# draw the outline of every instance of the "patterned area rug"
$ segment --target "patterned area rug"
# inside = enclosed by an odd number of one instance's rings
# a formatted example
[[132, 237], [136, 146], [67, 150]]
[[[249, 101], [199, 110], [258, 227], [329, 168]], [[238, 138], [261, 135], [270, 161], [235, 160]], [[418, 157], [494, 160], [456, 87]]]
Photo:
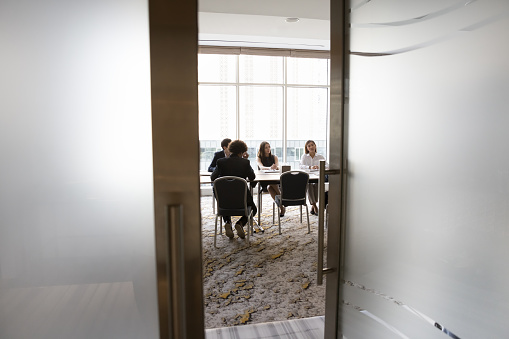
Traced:
[[324, 315], [325, 303], [325, 287], [316, 285], [318, 217], [310, 214], [311, 233], [307, 234], [306, 211], [303, 207], [303, 223], [300, 222], [300, 207], [289, 207], [282, 219], [282, 235], [278, 235], [277, 219], [276, 215], [276, 225], [272, 225], [272, 202], [270, 196], [264, 196], [264, 209], [262, 213], [262, 225], [265, 229], [264, 233], [257, 231], [250, 239], [250, 246], [236, 235], [234, 239], [227, 238], [224, 234], [218, 235], [217, 242], [218, 249], [213, 246], [215, 217], [212, 208], [212, 197], [201, 197], [203, 244], [203, 255], [205, 322], [206, 328], [214, 328], [311, 317]]

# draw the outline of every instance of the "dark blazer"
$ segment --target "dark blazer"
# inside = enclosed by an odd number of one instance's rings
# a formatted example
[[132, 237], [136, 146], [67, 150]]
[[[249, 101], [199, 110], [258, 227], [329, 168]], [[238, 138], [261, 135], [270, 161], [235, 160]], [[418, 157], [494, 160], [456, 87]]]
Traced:
[[225, 155], [224, 150], [222, 150], [214, 153], [214, 157], [211, 163], [208, 168], [208, 172], [212, 172], [215, 170], [217, 161], [218, 160], [222, 158], [225, 158]]
[[237, 156], [238, 155], [231, 155], [227, 158], [222, 158], [217, 161], [217, 165], [215, 169], [211, 175], [211, 179], [214, 180], [219, 177], [226, 176], [235, 176], [240, 177], [245, 179], [254, 180], [256, 176], [253, 169], [250, 164], [250, 161]]
[[[236, 176], [245, 179], [254, 180], [256, 176], [253, 169], [250, 164], [250, 161], [241, 157], [232, 154], [230, 157], [222, 158], [217, 161], [217, 165], [214, 171], [211, 175], [211, 179], [214, 180], [219, 177], [228, 176]], [[256, 214], [257, 210], [256, 206], [254, 203], [251, 193], [250, 194], [248, 190], [247, 198], [247, 202], [248, 206], [251, 206], [253, 210], [253, 214]], [[251, 187], [257, 184], [255, 183], [251, 183]], [[225, 222], [229, 222], [229, 221], [225, 219]]]

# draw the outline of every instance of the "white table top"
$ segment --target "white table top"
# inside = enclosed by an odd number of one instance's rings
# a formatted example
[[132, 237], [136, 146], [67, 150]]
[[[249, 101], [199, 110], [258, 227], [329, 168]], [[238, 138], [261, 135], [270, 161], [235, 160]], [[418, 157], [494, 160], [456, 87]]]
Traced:
[[[271, 172], [258, 170], [259, 171], [255, 171], [256, 177], [254, 182], [269, 181], [274, 181], [279, 182], [281, 173], [278, 171]], [[200, 183], [202, 184], [211, 183], [212, 181], [210, 178], [210, 172], [200, 171]], [[318, 171], [309, 172], [310, 180], [315, 180], [319, 179]]]

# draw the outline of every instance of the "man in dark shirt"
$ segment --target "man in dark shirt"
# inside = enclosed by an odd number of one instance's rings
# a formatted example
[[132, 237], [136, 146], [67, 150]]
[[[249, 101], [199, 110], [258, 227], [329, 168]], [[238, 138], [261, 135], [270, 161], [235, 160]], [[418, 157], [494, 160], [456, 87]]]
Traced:
[[214, 157], [211, 163], [208, 168], [208, 172], [213, 172], [216, 167], [217, 160], [224, 158], [229, 156], [228, 146], [232, 139], [226, 138], [221, 141], [221, 146], [222, 150], [217, 152], [215, 152]]
[[[213, 172], [216, 167], [217, 163], [217, 160], [227, 157], [231, 154], [228, 150], [228, 146], [231, 141], [231, 139], [227, 138], [222, 140], [221, 145], [222, 150], [214, 153], [214, 157], [211, 163], [208, 168], [208, 172]], [[247, 148], [246, 151], [242, 154], [242, 158], [247, 159], [249, 158], [249, 154], [247, 152]]]
[[[228, 148], [230, 155], [229, 157], [222, 158], [218, 160], [215, 169], [211, 175], [211, 179], [214, 180], [219, 177], [226, 176], [235, 176], [253, 181], [256, 176], [250, 164], [249, 160], [243, 158], [243, 156], [247, 150], [247, 145], [242, 140], [235, 140], [229, 144]], [[243, 228], [243, 226], [247, 223], [248, 219], [246, 216], [242, 216], [235, 225], [235, 228], [239, 237], [244, 239], [245, 235]], [[225, 224], [225, 233], [229, 238], [233, 238], [234, 236], [232, 229], [231, 220], [231, 216], [225, 216], [223, 217]], [[250, 192], [247, 193], [247, 205], [251, 207], [254, 215], [257, 213], [257, 209]]]

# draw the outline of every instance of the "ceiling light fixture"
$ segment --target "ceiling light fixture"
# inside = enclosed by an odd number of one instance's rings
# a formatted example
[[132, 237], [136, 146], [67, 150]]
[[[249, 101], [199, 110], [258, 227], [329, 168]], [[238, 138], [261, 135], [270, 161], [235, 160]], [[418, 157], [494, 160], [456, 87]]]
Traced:
[[288, 23], [294, 23], [299, 21], [299, 18], [293, 17], [288, 17], [290, 18], [286, 18], [285, 21]]

